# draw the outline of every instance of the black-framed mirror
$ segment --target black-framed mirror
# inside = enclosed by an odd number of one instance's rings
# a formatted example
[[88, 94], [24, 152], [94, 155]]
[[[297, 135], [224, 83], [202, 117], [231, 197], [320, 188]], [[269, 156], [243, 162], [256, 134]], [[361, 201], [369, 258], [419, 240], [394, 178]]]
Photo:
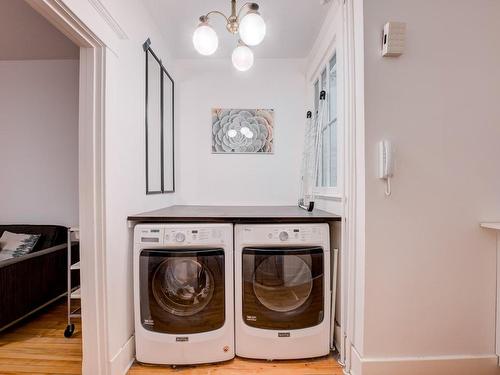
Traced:
[[146, 148], [146, 194], [155, 194], [170, 193], [175, 191], [174, 148], [174, 82], [171, 76], [163, 65], [161, 60], [150, 47], [151, 43], [149, 39], [144, 43], [146, 73], [145, 86], [145, 114]]

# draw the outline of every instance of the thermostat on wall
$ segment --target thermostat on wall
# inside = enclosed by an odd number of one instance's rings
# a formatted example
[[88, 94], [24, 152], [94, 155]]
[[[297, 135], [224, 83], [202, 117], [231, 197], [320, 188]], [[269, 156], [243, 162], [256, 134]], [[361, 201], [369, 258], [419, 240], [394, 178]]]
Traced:
[[405, 43], [406, 27], [406, 23], [400, 22], [387, 22], [384, 27], [383, 39], [382, 43], [382, 56], [387, 57], [396, 57], [401, 55], [404, 51]]

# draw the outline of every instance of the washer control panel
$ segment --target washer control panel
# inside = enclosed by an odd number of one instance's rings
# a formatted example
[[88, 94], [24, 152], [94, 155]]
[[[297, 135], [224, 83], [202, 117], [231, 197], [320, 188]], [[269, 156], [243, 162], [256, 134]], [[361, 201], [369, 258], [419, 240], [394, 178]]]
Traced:
[[197, 244], [205, 244], [209, 243], [214, 244], [223, 244], [226, 242], [223, 230], [218, 228], [174, 227], [172, 228], [141, 228], [136, 238], [136, 242], [142, 244], [155, 245], [183, 246]]
[[224, 243], [224, 237], [222, 232], [220, 229], [212, 228], [169, 228], [165, 229], [164, 238], [164, 245], [181, 245], [202, 244], [211, 243], [215, 244], [220, 243]]

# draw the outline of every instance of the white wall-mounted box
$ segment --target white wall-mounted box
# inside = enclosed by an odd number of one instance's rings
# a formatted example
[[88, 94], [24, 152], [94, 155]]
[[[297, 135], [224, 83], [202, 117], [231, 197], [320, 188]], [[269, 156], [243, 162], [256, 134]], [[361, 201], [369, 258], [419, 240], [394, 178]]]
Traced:
[[384, 27], [383, 37], [382, 44], [382, 56], [387, 57], [395, 57], [399, 56], [404, 52], [406, 35], [406, 23], [400, 22], [387, 22]]

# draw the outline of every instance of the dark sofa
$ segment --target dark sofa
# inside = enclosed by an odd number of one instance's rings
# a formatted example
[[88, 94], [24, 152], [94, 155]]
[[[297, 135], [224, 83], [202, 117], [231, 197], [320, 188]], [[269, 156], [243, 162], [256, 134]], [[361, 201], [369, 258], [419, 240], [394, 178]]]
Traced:
[[[0, 332], [25, 317], [63, 296], [67, 290], [67, 228], [62, 226], [44, 225], [0, 225], [0, 236], [6, 231], [25, 234], [40, 234], [41, 236], [32, 252], [23, 256], [0, 261]], [[76, 242], [72, 248], [72, 263], [78, 262], [79, 258], [78, 244]]]

